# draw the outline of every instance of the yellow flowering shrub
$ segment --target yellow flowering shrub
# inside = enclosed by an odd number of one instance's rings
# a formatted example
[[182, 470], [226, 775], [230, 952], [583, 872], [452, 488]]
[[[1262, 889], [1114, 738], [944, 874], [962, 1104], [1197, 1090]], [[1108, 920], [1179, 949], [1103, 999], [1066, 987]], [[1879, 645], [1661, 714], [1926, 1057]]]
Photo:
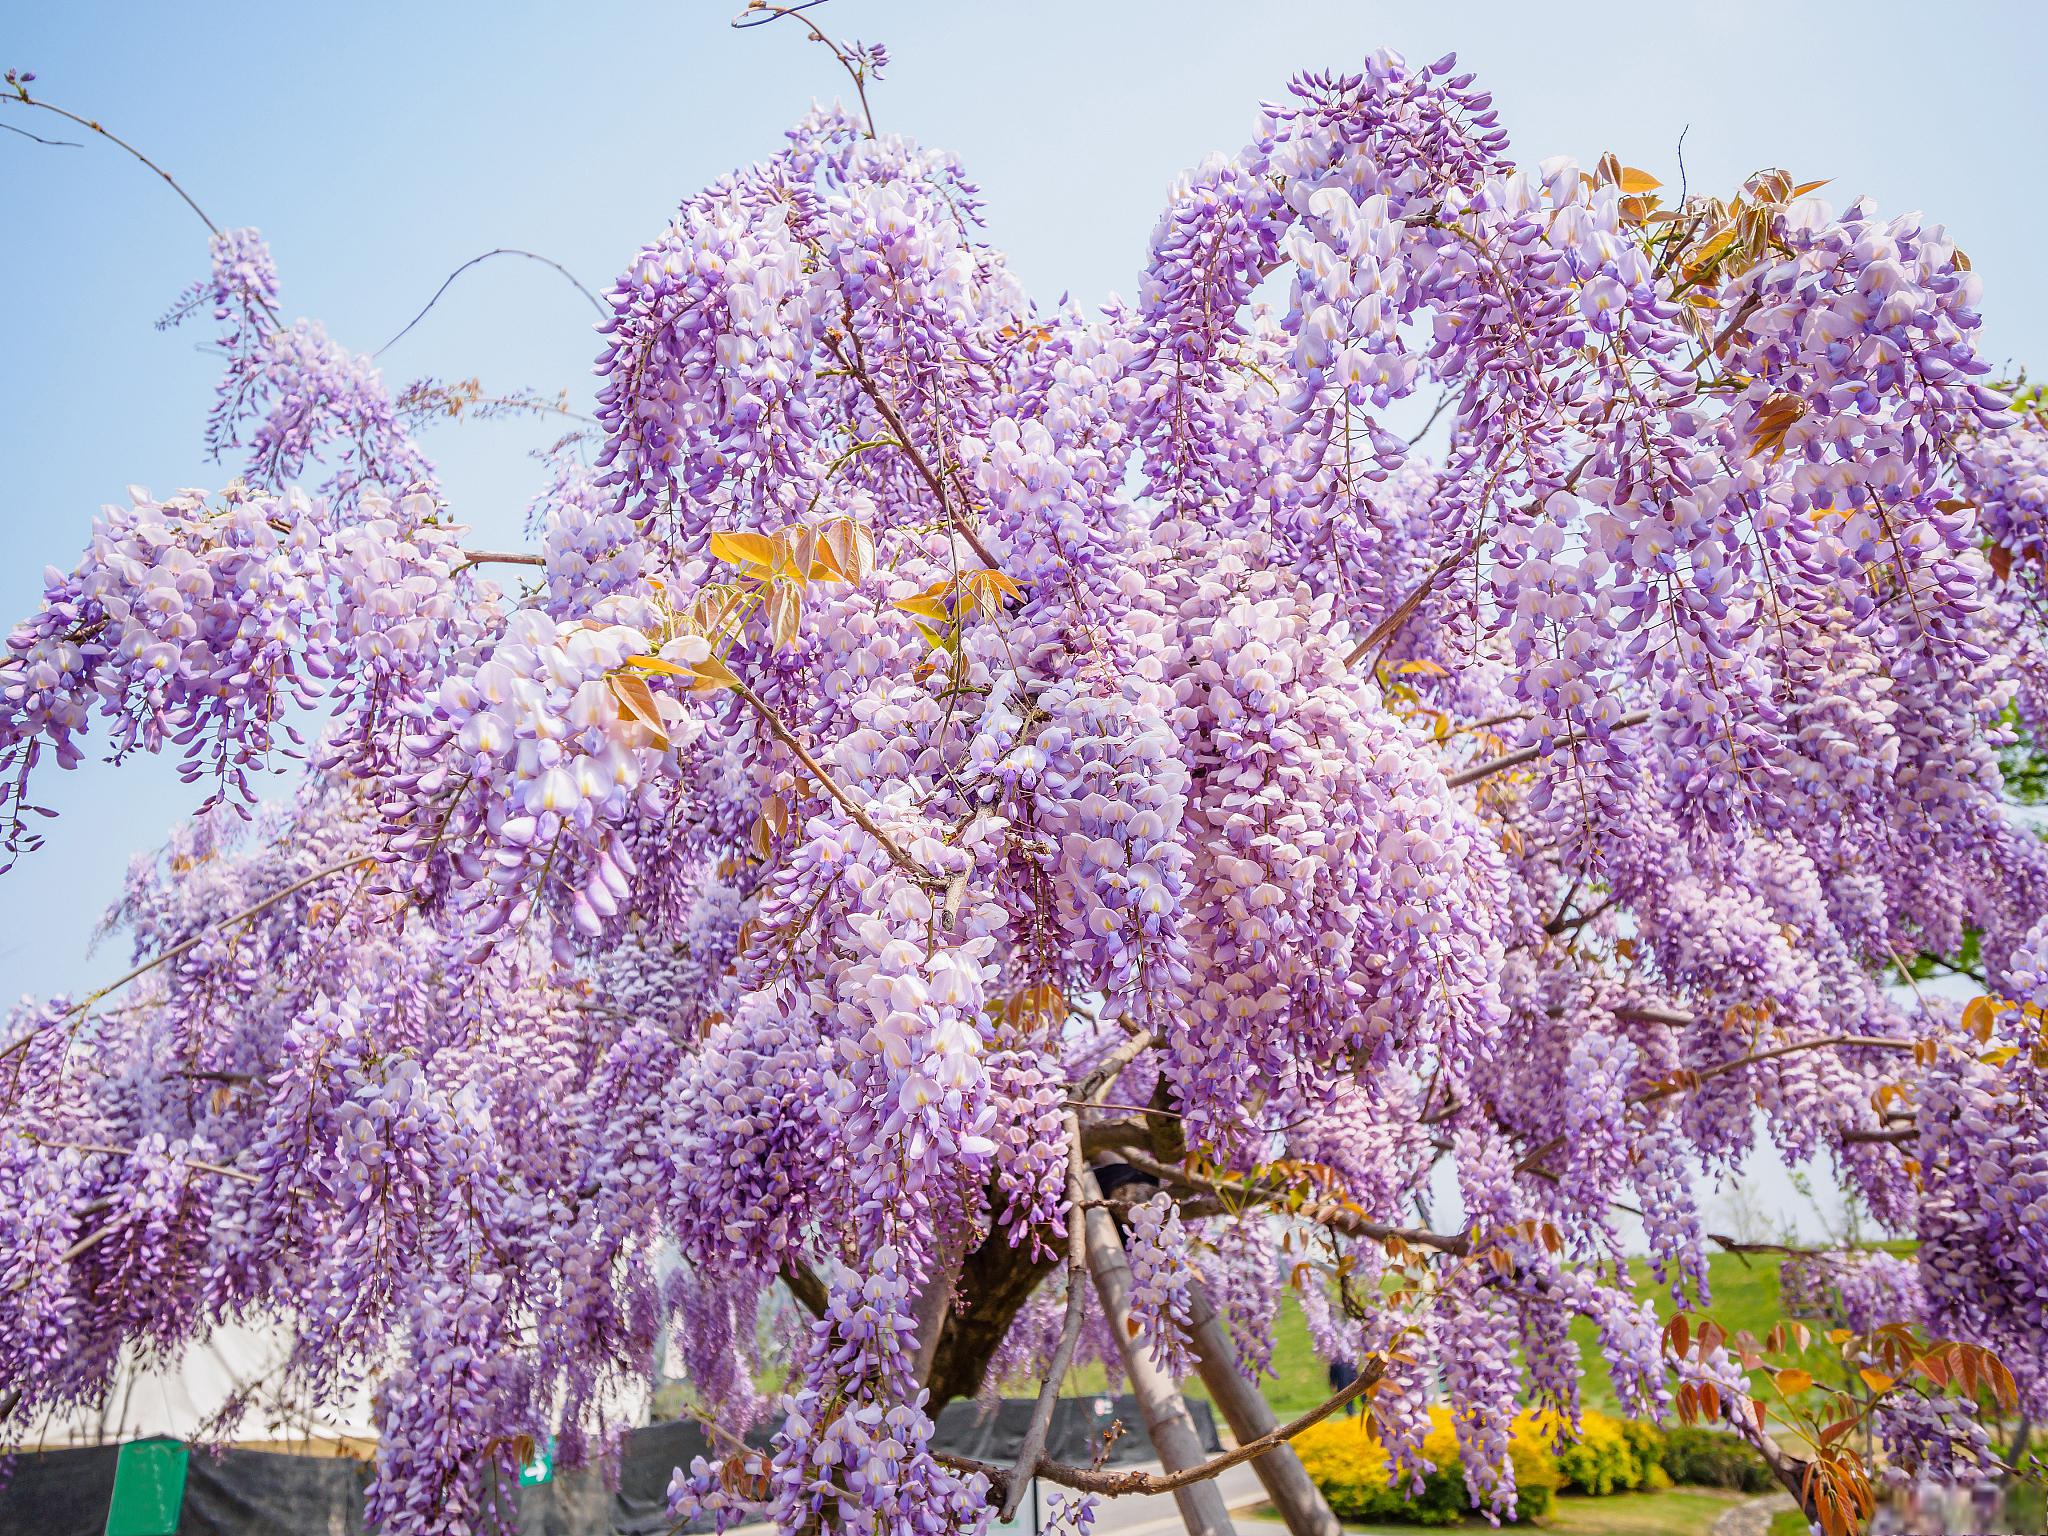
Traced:
[[1661, 1464], [1664, 1437], [1655, 1425], [1641, 1420], [1626, 1420], [1589, 1410], [1583, 1413], [1580, 1434], [1556, 1453], [1563, 1488], [1595, 1495], [1670, 1487], [1672, 1481]]
[[[1334, 1418], [1312, 1427], [1292, 1442], [1305, 1467], [1341, 1520], [1411, 1520], [1428, 1525], [1456, 1524], [1471, 1507], [1450, 1412], [1440, 1407], [1431, 1410], [1431, 1428], [1424, 1441], [1424, 1454], [1437, 1470], [1426, 1475], [1421, 1493], [1411, 1495], [1405, 1478], [1399, 1487], [1389, 1488], [1389, 1458], [1364, 1417]], [[1547, 1513], [1560, 1478], [1543, 1417], [1526, 1411], [1515, 1420], [1510, 1445], [1518, 1492], [1518, 1514], [1522, 1519]]]

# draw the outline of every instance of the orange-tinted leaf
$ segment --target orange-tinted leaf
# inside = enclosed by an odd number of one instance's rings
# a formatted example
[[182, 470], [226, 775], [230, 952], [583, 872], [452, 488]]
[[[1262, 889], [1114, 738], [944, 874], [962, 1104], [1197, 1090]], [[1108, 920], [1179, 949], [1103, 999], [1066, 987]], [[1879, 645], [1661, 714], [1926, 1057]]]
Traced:
[[1995, 1001], [1989, 997], [1981, 995], [1972, 999], [1966, 1004], [1961, 1017], [1962, 1028], [1981, 1042], [1989, 1039], [1999, 1010]]
[[1891, 1389], [1896, 1383], [1894, 1377], [1863, 1367], [1858, 1372], [1859, 1377], [1869, 1389], [1875, 1393], [1882, 1393]]
[[650, 654], [638, 654], [626, 657], [624, 665], [644, 671], [689, 678], [695, 675], [690, 668]]
[[664, 747], [668, 744], [667, 730], [652, 693], [643, 677], [635, 673], [621, 671], [610, 676], [609, 685], [623, 715], [652, 734]]
[[1618, 182], [1623, 192], [1631, 194], [1638, 194], [1656, 190], [1663, 185], [1661, 181], [1647, 172], [1635, 167], [1622, 167], [1619, 174]]
[[714, 558], [730, 563], [767, 569], [773, 562], [775, 551], [774, 542], [758, 533], [715, 531], [711, 534], [710, 550]]
[[711, 656], [696, 664], [692, 676], [692, 689], [697, 692], [713, 692], [733, 687], [740, 681], [737, 676], [719, 657]]
[[2001, 1360], [1987, 1354], [1986, 1371], [1994, 1396], [2004, 1410], [2009, 1414], [2016, 1410], [2018, 1399], [2016, 1383], [2013, 1375]]
[[1780, 1392], [1789, 1395], [1805, 1391], [1813, 1385], [1813, 1378], [1809, 1372], [1798, 1368], [1786, 1368], [1775, 1372], [1773, 1379]]
[[802, 600], [800, 590], [794, 586], [778, 580], [773, 585], [766, 602], [766, 620], [772, 645], [779, 648], [793, 644], [797, 636], [801, 622]]

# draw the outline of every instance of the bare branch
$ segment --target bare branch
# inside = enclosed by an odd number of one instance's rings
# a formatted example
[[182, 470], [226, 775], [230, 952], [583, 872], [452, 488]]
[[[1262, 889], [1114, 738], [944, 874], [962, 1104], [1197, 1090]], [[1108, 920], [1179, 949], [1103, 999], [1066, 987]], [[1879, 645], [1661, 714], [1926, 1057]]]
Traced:
[[1813, 1256], [1829, 1251], [1821, 1249], [1769, 1242], [1749, 1242], [1710, 1232], [1706, 1237], [1725, 1251], [1737, 1255], [1760, 1254], [1772, 1254], [1786, 1256]]
[[478, 565], [487, 564], [507, 564], [544, 568], [546, 563], [544, 555], [521, 552], [508, 552], [481, 550], [477, 551], [463, 550], [463, 561], [451, 571], [451, 577]]
[[61, 147], [84, 148], [83, 144], [77, 141], [57, 140], [47, 138], [11, 124], [0, 123], [0, 128], [33, 141], [46, 147]]
[[902, 418], [893, 405], [883, 394], [858, 357], [850, 357], [835, 333], [827, 333], [827, 345], [885, 420], [912, 466], [938, 501], [946, 517], [949, 531], [957, 534], [990, 570], [1001, 570], [1001, 564], [955, 511], [943, 483], [912, 439]]
[[1885, 1129], [1865, 1129], [1851, 1128], [1838, 1131], [1839, 1139], [1845, 1143], [1906, 1144], [1918, 1139], [1918, 1126], [1907, 1125]]
[[[370, 854], [357, 853], [342, 861], [303, 877], [233, 915], [212, 924], [137, 966], [89, 995], [66, 1011], [56, 1022], [62, 1022], [91, 1008], [98, 1000], [152, 970], [182, 956], [225, 929], [253, 918], [277, 903], [322, 880], [375, 861]], [[1, 1061], [30, 1045], [38, 1032], [32, 1031], [0, 1050]]]
[[914, 880], [923, 885], [935, 887], [943, 883], [934, 874], [912, 859], [862, 807], [826, 773], [802, 742], [770, 707], [745, 683], [735, 679], [729, 685], [756, 713], [775, 735], [798, 759], [806, 771], [861, 829], [876, 840], [894, 863]]
[[1071, 1090], [1072, 1098], [1099, 1105], [1100, 1098], [1136, 1059], [1156, 1043], [1150, 1030], [1141, 1030], [1117, 1046], [1090, 1074]]
[[0, 101], [46, 111], [95, 133], [125, 152], [161, 178], [202, 221], [213, 235], [220, 236], [221, 230], [188, 193], [170, 174], [136, 147], [105, 128], [96, 120], [86, 118], [54, 104], [32, 97], [24, 86], [15, 84], [10, 92], [0, 94]]
[[[1693, 1072], [1684, 1073], [1679, 1080], [1667, 1083], [1632, 1097], [1628, 1102], [1632, 1105], [1651, 1103], [1679, 1093], [1692, 1091], [1708, 1082], [1755, 1063], [1812, 1050], [1834, 1047], [1877, 1049], [1911, 1053], [1915, 1042], [1872, 1036], [1836, 1035], [1786, 1043], [1755, 1052]], [[1526, 1155], [1516, 1166], [1516, 1173], [1539, 1172], [1538, 1166], [1548, 1155], [1563, 1146], [1566, 1138], [1560, 1136], [1553, 1138]], [[1694, 1022], [1688, 1017], [1679, 1014], [1677, 1021], [1684, 1024]]]
[[824, 1285], [812, 1270], [798, 1259], [785, 1261], [779, 1276], [798, 1303], [814, 1316], [824, 1316], [828, 1303], [828, 1294]]
[[[1461, 787], [1534, 760], [1549, 751], [1561, 750], [1580, 745], [1586, 738], [1580, 734], [1568, 734], [1550, 743], [1542, 743], [1518, 749], [1447, 776], [1446, 783], [1451, 788]], [[1632, 728], [1649, 720], [1652, 712], [1639, 709], [1624, 715], [1613, 723], [1612, 730]]]
[[[1107, 1472], [1037, 1458], [1029, 1475], [1083, 1492], [1105, 1496], [1165, 1494], [1215, 1477], [1299, 1435], [1371, 1390], [1383, 1378], [1385, 1360], [1375, 1359], [1367, 1363], [1356, 1378], [1325, 1402], [1271, 1431], [1195, 1466], [1178, 1472], [1155, 1474], [1142, 1471]], [[1017, 1472], [968, 1458], [941, 1456], [936, 1458], [957, 1470], [982, 1473], [1007, 1502]]]
[[[133, 1156], [136, 1148], [93, 1143], [48, 1140], [31, 1131], [21, 1131], [24, 1138], [36, 1144], [64, 1150], [71, 1150], [90, 1155], [100, 1155], [127, 1158]], [[230, 1166], [192, 1158], [177, 1159], [184, 1167], [252, 1185], [258, 1182], [255, 1176], [247, 1172]]]
[[[748, 0], [748, 4], [729, 23], [735, 30], [744, 30], [797, 16], [824, 4], [828, 0], [798, 0], [795, 4], [781, 5], [768, 0]], [[849, 59], [843, 49], [806, 18], [803, 23], [809, 40], [824, 45], [847, 72], [853, 83], [859, 99], [868, 139], [877, 138], [872, 114], [865, 90], [865, 70]]]
[[1070, 1108], [1065, 1115], [1068, 1143], [1067, 1187], [1070, 1210], [1067, 1219], [1068, 1263], [1066, 1308], [1060, 1338], [1045, 1375], [1017, 1456], [1008, 1476], [1008, 1487], [1001, 1504], [999, 1519], [1006, 1523], [1013, 1519], [1042, 1455], [1058, 1395], [1072, 1361], [1085, 1313], [1087, 1264], [1085, 1228], [1086, 1171], [1078, 1113]]
[[[1389, 1238], [1455, 1256], [1469, 1255], [1472, 1245], [1469, 1233], [1447, 1234], [1424, 1228], [1403, 1227], [1371, 1221], [1337, 1200], [1310, 1201], [1289, 1213], [1349, 1235], [1384, 1241]], [[1287, 1194], [1291, 1186], [1256, 1181], [1220, 1179], [1184, 1168], [1173, 1168], [1134, 1150], [1125, 1153], [1129, 1165], [1158, 1179], [1225, 1196], [1263, 1202]]]
[[558, 273], [581, 293], [602, 320], [608, 317], [609, 312], [604, 304], [572, 273], [560, 263], [534, 252], [516, 248], [495, 248], [468, 260], [448, 275], [420, 311], [398, 332], [372, 354], [373, 358], [380, 357], [421, 322], [458, 278], [473, 267], [497, 256], [516, 256], [540, 263]]

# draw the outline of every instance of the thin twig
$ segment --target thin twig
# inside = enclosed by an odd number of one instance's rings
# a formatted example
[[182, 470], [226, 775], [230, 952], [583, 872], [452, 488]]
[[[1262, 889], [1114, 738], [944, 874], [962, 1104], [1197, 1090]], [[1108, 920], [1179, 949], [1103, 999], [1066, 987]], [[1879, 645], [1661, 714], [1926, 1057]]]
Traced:
[[[1568, 734], [1550, 743], [1528, 746], [1486, 761], [1447, 776], [1446, 783], [1451, 788], [1461, 787], [1524, 764], [1544, 755], [1546, 750], [1562, 750], [1579, 745], [1586, 739], [1582, 734]], [[1624, 715], [1609, 729], [1616, 730], [1635, 727], [1649, 720], [1651, 711], [1637, 710]]]
[[546, 562], [544, 555], [521, 552], [508, 552], [481, 550], [476, 551], [464, 550], [462, 562], [451, 570], [451, 577], [478, 565], [487, 564], [509, 564], [545, 568]]
[[[1472, 1246], [1469, 1233], [1446, 1234], [1423, 1228], [1402, 1227], [1371, 1221], [1336, 1200], [1312, 1201], [1289, 1213], [1351, 1235], [1383, 1241], [1389, 1238], [1459, 1257], [1469, 1254]], [[1264, 1201], [1286, 1194], [1293, 1186], [1223, 1179], [1164, 1164], [1132, 1149], [1124, 1154], [1130, 1166], [1164, 1181], [1173, 1181], [1221, 1195]]]
[[956, 533], [990, 570], [1001, 570], [1001, 564], [960, 516], [956, 515], [950, 498], [941, 480], [914, 442], [900, 414], [884, 395], [857, 358], [850, 358], [835, 334], [827, 332], [827, 345], [883, 417], [912, 466], [938, 501], [947, 521], [949, 532]]
[[[303, 877], [236, 914], [209, 925], [177, 944], [165, 950], [90, 994], [54, 1021], [60, 1023], [87, 1010], [103, 997], [156, 968], [181, 957], [226, 928], [250, 919], [308, 886], [335, 875], [374, 861], [370, 855], [358, 853], [345, 860]], [[28, 1046], [40, 1031], [32, 1031], [0, 1050], [1, 1061]]]
[[[1684, 1072], [1679, 1081], [1670, 1082], [1634, 1096], [1627, 1102], [1631, 1105], [1648, 1104], [1679, 1093], [1692, 1091], [1708, 1082], [1752, 1064], [1806, 1051], [1833, 1047], [1875, 1049], [1909, 1052], [1915, 1049], [1914, 1042], [1874, 1036], [1836, 1035], [1778, 1045], [1696, 1071]], [[1516, 1173], [1531, 1173], [1550, 1153], [1565, 1145], [1566, 1137], [1553, 1138], [1526, 1155], [1516, 1166]]]
[[1706, 1237], [1725, 1251], [1737, 1255], [1760, 1254], [1774, 1254], [1786, 1256], [1814, 1256], [1827, 1250], [1770, 1242], [1745, 1241], [1709, 1232]]
[[943, 883], [931, 872], [911, 858], [870, 815], [819, 764], [802, 742], [771, 707], [743, 682], [734, 679], [729, 685], [756, 713], [775, 735], [798, 759], [806, 771], [864, 832], [875, 839], [894, 863], [914, 880], [923, 885], [935, 887]]
[[61, 147], [84, 148], [83, 144], [77, 141], [70, 141], [49, 139], [11, 124], [0, 123], [0, 128], [31, 140], [36, 143], [48, 147]]
[[[1404, 597], [1400, 603], [1355, 646], [1346, 658], [1345, 666], [1353, 667], [1394, 637], [1440, 580], [1461, 565], [1480, 546], [1484, 528], [1484, 511], [1482, 507], [1479, 523], [1462, 546], [1441, 558]], [[1568, 472], [1557, 490], [1570, 494], [1595, 456], [1590, 450]]]
[[484, 261], [500, 256], [516, 256], [538, 262], [556, 271], [583, 295], [601, 319], [608, 318], [609, 312], [600, 299], [562, 264], [540, 254], [519, 248], [495, 248], [468, 260], [449, 274], [426, 304], [405, 326], [372, 354], [373, 358], [380, 357], [420, 323], [461, 275]]
[[[106, 1144], [48, 1140], [31, 1131], [22, 1131], [24, 1138], [36, 1144], [62, 1150], [72, 1150], [85, 1154], [130, 1158], [137, 1149]], [[179, 1158], [181, 1166], [252, 1185], [259, 1182], [255, 1175], [230, 1166], [193, 1158]]]
[[100, 136], [124, 151], [147, 168], [156, 173], [205, 224], [214, 236], [220, 236], [221, 230], [174, 177], [136, 147], [104, 127], [96, 120], [86, 118], [54, 104], [32, 97], [24, 87], [16, 84], [10, 93], [0, 93], [0, 102], [11, 102], [52, 113]]
[[[792, 17], [825, 4], [828, 0], [799, 0], [796, 4], [778, 5], [766, 0], [751, 0], [730, 24], [734, 30], [744, 30]], [[868, 139], [878, 137], [865, 89], [865, 71], [850, 60], [840, 46], [807, 19], [803, 22], [810, 40], [824, 45], [847, 72], [852, 80], [859, 100]]]

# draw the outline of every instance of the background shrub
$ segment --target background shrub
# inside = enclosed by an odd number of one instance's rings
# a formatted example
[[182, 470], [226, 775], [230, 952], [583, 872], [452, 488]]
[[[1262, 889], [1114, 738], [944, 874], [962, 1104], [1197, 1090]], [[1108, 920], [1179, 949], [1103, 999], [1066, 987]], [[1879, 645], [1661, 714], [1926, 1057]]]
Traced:
[[1703, 1485], [1754, 1493], [1773, 1491], [1778, 1485], [1759, 1453], [1740, 1439], [1727, 1434], [1696, 1427], [1675, 1426], [1664, 1437], [1661, 1466], [1674, 1483]]
[[1649, 1421], [1626, 1420], [1589, 1410], [1583, 1413], [1580, 1436], [1557, 1451], [1558, 1468], [1564, 1489], [1595, 1495], [1668, 1487], [1673, 1480], [1662, 1464], [1664, 1434]]
[[[1389, 1460], [1363, 1417], [1326, 1420], [1300, 1435], [1293, 1442], [1306, 1470], [1322, 1490], [1338, 1519], [1355, 1521], [1408, 1520], [1427, 1525], [1455, 1524], [1471, 1510], [1450, 1413], [1441, 1407], [1431, 1411], [1432, 1428], [1424, 1440], [1424, 1454], [1436, 1469], [1425, 1476], [1421, 1493], [1411, 1495], [1408, 1482], [1389, 1488]], [[1516, 1420], [1509, 1448], [1518, 1488], [1518, 1519], [1547, 1514], [1560, 1478], [1543, 1420], [1527, 1412]]]

